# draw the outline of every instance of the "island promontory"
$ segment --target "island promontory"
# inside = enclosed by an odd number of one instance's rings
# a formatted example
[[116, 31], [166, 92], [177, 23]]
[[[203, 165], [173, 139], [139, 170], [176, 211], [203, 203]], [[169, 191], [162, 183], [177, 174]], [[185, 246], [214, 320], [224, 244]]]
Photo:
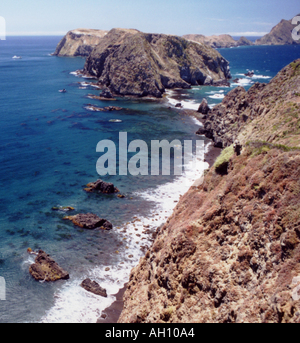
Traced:
[[74, 57], [78, 56], [87, 57], [95, 46], [96, 46], [107, 33], [108, 31], [101, 30], [85, 29], [75, 29], [77, 30], [72, 30], [67, 33], [58, 44], [56, 49], [53, 55], [58, 56]]
[[256, 40], [255, 44], [258, 45], [283, 45], [300, 44], [300, 39], [298, 40], [294, 40], [292, 36], [292, 33], [293, 29], [297, 26], [292, 24], [292, 20], [293, 19], [289, 20], [282, 19], [277, 25], [273, 27], [271, 31], [260, 39]]
[[121, 95], [162, 97], [165, 89], [180, 88], [188, 88], [192, 85], [210, 85], [217, 81], [230, 78], [229, 63], [215, 50], [203, 44], [189, 41], [181, 37], [162, 34], [148, 34], [136, 30], [122, 29], [112, 29], [93, 50], [87, 59], [83, 71], [84, 75], [95, 77], [103, 88], [108, 88], [113, 94]]

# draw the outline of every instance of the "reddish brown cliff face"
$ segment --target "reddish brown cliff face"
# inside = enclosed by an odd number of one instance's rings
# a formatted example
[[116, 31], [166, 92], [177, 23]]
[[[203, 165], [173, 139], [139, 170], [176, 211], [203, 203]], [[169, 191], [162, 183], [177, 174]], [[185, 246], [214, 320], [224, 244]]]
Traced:
[[248, 145], [240, 156], [234, 156], [230, 159], [227, 174], [223, 175], [217, 174], [214, 167], [208, 172], [201, 186], [191, 188], [180, 201], [168, 221], [158, 234], [153, 245], [131, 274], [130, 280], [124, 299], [126, 304], [118, 322], [296, 322], [300, 321], [300, 153], [269, 145], [256, 143]]

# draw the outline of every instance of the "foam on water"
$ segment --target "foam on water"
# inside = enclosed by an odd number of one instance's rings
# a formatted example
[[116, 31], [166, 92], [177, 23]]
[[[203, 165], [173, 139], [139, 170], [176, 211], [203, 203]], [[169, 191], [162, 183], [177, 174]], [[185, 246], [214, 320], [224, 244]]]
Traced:
[[213, 94], [215, 95], [210, 95], [209, 98], [216, 99], [222, 99], [226, 96], [223, 94]]
[[237, 86], [247, 86], [254, 83], [250, 78], [242, 78], [244, 79], [239, 79], [236, 83], [232, 83], [231, 86], [235, 87], [235, 86], [239, 85]]
[[[55, 304], [44, 316], [40, 322], [53, 323], [89, 323], [96, 322], [101, 315], [103, 310], [111, 305], [116, 299], [114, 295], [128, 282], [131, 270], [137, 265], [139, 260], [144, 254], [141, 247], [149, 248], [151, 244], [151, 238], [148, 231], [153, 232], [159, 227], [164, 224], [173, 211], [181, 196], [185, 194], [193, 183], [202, 176], [204, 170], [208, 168], [208, 163], [204, 162], [204, 153], [208, 150], [210, 143], [208, 143], [198, 156], [198, 160], [185, 165], [183, 176], [179, 176], [173, 181], [144, 192], [137, 192], [134, 194], [156, 204], [147, 217], [140, 217], [134, 216], [132, 221], [124, 224], [119, 232], [120, 239], [124, 240], [126, 245], [125, 250], [119, 252], [122, 262], [109, 268], [101, 266], [90, 269], [86, 274], [72, 280], [64, 285], [55, 295]], [[88, 277], [97, 282], [107, 290], [108, 298], [94, 295], [84, 290], [80, 285], [83, 279]]]
[[[173, 106], [174, 106], [179, 103], [181, 103], [182, 108], [186, 109], [197, 110], [198, 110], [200, 104], [194, 101], [194, 100], [189, 101], [183, 100], [179, 100], [181, 101], [168, 97], [168, 102]], [[171, 97], [172, 94], [169, 93]]]
[[252, 78], [255, 79], [271, 79], [271, 76], [258, 75], [254, 74]]

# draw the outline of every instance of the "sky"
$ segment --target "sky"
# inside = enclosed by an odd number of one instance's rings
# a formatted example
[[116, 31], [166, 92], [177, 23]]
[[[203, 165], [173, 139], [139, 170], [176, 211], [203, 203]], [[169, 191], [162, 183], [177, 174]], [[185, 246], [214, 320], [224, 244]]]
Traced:
[[235, 36], [257, 36], [266, 34], [282, 19], [290, 19], [300, 13], [300, 0], [185, 0], [79, 0], [3, 0], [0, 6], [0, 16], [6, 25], [6, 35], [64, 35], [70, 30], [78, 28], [86, 28], [108, 30], [115, 28], [134, 28], [144, 32], [153, 33], [161, 33], [178, 35], [191, 34], [202, 34], [207, 35], [228, 33]]

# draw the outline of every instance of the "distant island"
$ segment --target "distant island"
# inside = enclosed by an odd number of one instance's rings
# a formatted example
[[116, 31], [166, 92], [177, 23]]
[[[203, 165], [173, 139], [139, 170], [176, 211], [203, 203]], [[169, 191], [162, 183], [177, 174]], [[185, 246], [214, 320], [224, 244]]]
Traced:
[[233, 37], [228, 34], [216, 35], [210, 36], [206, 36], [199, 34], [187, 34], [189, 35], [184, 35], [183, 38], [200, 43], [207, 45], [213, 48], [228, 48], [242, 46], [254, 45], [254, 43], [244, 37], [242, 37], [238, 40], [234, 40]]
[[113, 29], [108, 32], [97, 30], [78, 29], [69, 32], [59, 43], [53, 55], [60, 56], [78, 56], [87, 57], [82, 75], [96, 78], [105, 95], [146, 97], [147, 96], [161, 98], [166, 89], [181, 88], [189, 88], [193, 85], [217, 85], [231, 78], [229, 64], [216, 50], [206, 45], [196, 43], [174, 35], [144, 33], [133, 29]]
[[241, 46], [254, 45], [283, 45], [300, 44], [300, 40], [296, 41], [292, 39], [292, 31], [296, 26], [292, 24], [292, 20], [286, 20], [282, 19], [276, 26], [272, 28], [271, 32], [253, 42], [242, 36], [239, 40], [234, 40], [234, 38], [227, 34], [207, 36], [200, 34], [192, 34], [184, 35], [183, 37], [189, 40], [208, 45], [213, 48], [229, 48]]

